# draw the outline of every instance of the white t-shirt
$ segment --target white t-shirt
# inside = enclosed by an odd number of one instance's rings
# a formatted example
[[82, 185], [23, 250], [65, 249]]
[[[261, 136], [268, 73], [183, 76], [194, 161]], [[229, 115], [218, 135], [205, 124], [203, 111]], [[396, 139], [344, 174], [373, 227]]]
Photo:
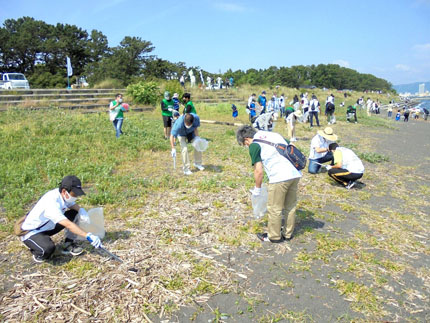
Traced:
[[309, 159], [316, 159], [324, 157], [327, 153], [328, 152], [324, 152], [320, 153], [316, 152], [315, 148], [327, 148], [328, 150], [329, 144], [333, 142], [328, 140], [327, 140], [323, 137], [318, 134], [312, 138], [311, 142]]
[[303, 104], [302, 105], [303, 108], [309, 107], [309, 102], [307, 98], [305, 97], [303, 97], [302, 100]]
[[61, 221], [67, 219], [64, 215], [65, 211], [76, 203], [68, 204], [64, 201], [58, 188], [56, 188], [44, 194], [29, 213], [22, 225], [22, 230], [32, 230], [25, 235], [20, 239], [23, 241], [38, 233], [48, 231], [54, 229], [56, 224]]
[[[302, 177], [301, 172], [296, 169], [286, 158], [279, 154], [275, 147], [264, 143], [255, 142], [261, 146], [261, 157], [263, 166], [267, 175], [269, 179], [269, 184], [281, 182], [293, 179]], [[253, 139], [261, 139], [269, 141], [273, 143], [278, 143], [287, 144], [283, 137], [277, 133], [270, 132], [264, 131], [259, 131], [254, 135]]]
[[286, 107], [285, 106], [285, 100], [284, 96], [281, 96], [279, 99], [281, 109], [282, 108]]
[[[319, 108], [320, 104], [318, 100], [316, 99], [312, 99], [309, 103], [310, 110], [308, 111], [313, 112], [320, 112], [320, 109]], [[313, 110], [311, 109], [312, 105], [313, 103], [315, 107], [315, 110]]]
[[364, 166], [358, 156], [351, 150], [347, 148], [343, 147], [338, 147], [335, 153], [339, 150], [341, 151], [342, 155], [342, 168], [347, 170], [352, 173], [357, 173], [361, 174], [364, 173]]
[[290, 125], [293, 129], [294, 128], [296, 121], [296, 119], [294, 113], [290, 113], [286, 119], [286, 123]]
[[252, 96], [251, 95], [248, 99], [248, 107], [250, 107], [252, 103], [252, 100], [255, 98]]

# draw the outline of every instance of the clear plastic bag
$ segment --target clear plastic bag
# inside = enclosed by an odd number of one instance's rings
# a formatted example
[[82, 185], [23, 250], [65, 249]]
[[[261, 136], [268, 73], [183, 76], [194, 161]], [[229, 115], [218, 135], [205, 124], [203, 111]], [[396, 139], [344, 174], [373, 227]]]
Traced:
[[193, 141], [192, 144], [195, 149], [200, 152], [201, 152], [205, 151], [208, 147], [208, 142], [207, 140], [200, 137], [196, 137]]
[[267, 211], [267, 206], [268, 194], [267, 187], [263, 186], [261, 189], [261, 192], [259, 196], [255, 196], [251, 195], [251, 199], [253, 210], [253, 214], [256, 219], [258, 219], [264, 216], [264, 215]]
[[[103, 239], [105, 235], [104, 222], [103, 208], [94, 208], [87, 211], [88, 215], [83, 215], [79, 214], [79, 218], [78, 225], [81, 229], [87, 232], [90, 232], [99, 237]], [[78, 237], [78, 240], [85, 240], [85, 237]]]

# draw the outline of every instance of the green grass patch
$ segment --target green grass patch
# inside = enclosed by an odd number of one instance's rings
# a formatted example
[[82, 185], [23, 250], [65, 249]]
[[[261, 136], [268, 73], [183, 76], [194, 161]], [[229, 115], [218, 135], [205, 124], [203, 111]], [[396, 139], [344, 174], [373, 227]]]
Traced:
[[[30, 204], [35, 202], [44, 192], [56, 187], [64, 176], [71, 174], [77, 175], [82, 181], [85, 189], [90, 192], [89, 202], [93, 204], [105, 204], [127, 199], [127, 192], [125, 188], [130, 186], [129, 179], [115, 174], [114, 170], [123, 164], [136, 159], [142, 150], [169, 150], [168, 144], [162, 139], [161, 122], [159, 122], [160, 132], [151, 130], [158, 127], [156, 122], [143, 119], [141, 115], [131, 115], [125, 121], [123, 130], [128, 134], [119, 139], [115, 138], [113, 127], [105, 114], [84, 114], [54, 109], [39, 111], [31, 111], [11, 109], [0, 114], [0, 135], [2, 142], [0, 149], [0, 179], [2, 183], [0, 190], [0, 198], [8, 219], [15, 219], [28, 211]], [[161, 178], [160, 186], [172, 188], [177, 187], [167, 178]]]
[[362, 284], [354, 282], [349, 282], [342, 280], [337, 280], [336, 283], [336, 287], [339, 291], [347, 300], [351, 302], [351, 307], [354, 311], [359, 312], [367, 316], [374, 317], [382, 317], [384, 313], [381, 301], [376, 297], [372, 289]]

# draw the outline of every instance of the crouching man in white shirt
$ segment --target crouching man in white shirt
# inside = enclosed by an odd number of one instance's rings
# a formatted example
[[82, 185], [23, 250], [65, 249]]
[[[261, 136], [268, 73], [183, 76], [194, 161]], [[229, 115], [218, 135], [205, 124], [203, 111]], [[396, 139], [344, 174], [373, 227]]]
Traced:
[[65, 243], [62, 254], [80, 255], [84, 250], [73, 242], [75, 235], [85, 237], [96, 249], [102, 246], [100, 238], [88, 232], [83, 231], [74, 221], [78, 218], [78, 211], [81, 215], [86, 213], [85, 209], [81, 208], [76, 202], [77, 198], [85, 194], [81, 186], [81, 181], [75, 176], [71, 175], [63, 178], [59, 188], [46, 192], [26, 216], [20, 227], [21, 231], [20, 234], [22, 242], [29, 248], [33, 256], [34, 262], [42, 262], [50, 258], [55, 250], [55, 245], [50, 237], [67, 228]]
[[364, 167], [361, 161], [357, 155], [353, 151], [349, 149], [344, 147], [339, 147], [338, 143], [331, 143], [329, 146], [329, 151], [333, 152], [334, 160], [334, 166], [325, 166], [328, 170], [328, 175], [336, 181], [344, 186], [345, 188], [350, 189], [355, 186], [356, 180], [360, 179], [363, 175], [364, 171]]

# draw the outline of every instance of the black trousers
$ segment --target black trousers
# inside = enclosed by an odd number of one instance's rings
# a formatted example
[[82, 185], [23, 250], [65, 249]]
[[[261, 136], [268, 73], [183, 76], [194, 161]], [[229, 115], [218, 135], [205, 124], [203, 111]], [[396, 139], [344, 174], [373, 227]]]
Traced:
[[[53, 241], [52, 241], [50, 237], [56, 234], [64, 229], [65, 227], [57, 223], [54, 229], [47, 231], [41, 232], [32, 236], [22, 242], [30, 249], [32, 254], [38, 257], [45, 259], [49, 259], [55, 250], [55, 245]], [[74, 221], [78, 212], [74, 210], [68, 210], [64, 214], [69, 221]]]
[[345, 186], [347, 186], [349, 181], [354, 181], [359, 179], [364, 175], [361, 173], [352, 173], [347, 170], [348, 169], [337, 168], [333, 168], [328, 171], [328, 175], [332, 178], [339, 183], [340, 183]]

